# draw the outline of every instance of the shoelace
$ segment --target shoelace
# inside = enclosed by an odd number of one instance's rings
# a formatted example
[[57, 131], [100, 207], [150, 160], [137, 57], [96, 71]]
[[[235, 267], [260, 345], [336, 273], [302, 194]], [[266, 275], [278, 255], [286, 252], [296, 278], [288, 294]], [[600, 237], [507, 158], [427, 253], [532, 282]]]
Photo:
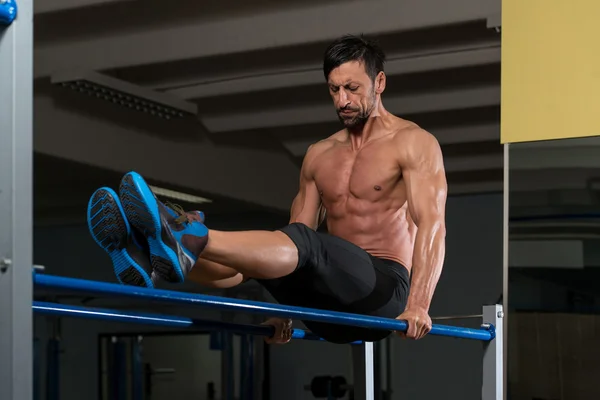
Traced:
[[191, 222], [187, 214], [182, 206], [166, 201], [165, 206], [173, 210], [173, 211], [179, 216], [175, 218], [175, 222], [179, 224], [183, 224]]

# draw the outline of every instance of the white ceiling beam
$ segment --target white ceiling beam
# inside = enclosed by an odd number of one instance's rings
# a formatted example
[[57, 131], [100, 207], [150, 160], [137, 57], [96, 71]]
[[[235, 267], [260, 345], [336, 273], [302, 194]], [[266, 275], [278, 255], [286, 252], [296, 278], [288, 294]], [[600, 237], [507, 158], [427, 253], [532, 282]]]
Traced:
[[[213, 76], [201, 82], [166, 91], [169, 93], [183, 99], [195, 99], [267, 90], [281, 89], [325, 83], [321, 65], [308, 65], [298, 66], [293, 69], [269, 69], [253, 71], [248, 75], [243, 76], [228, 74], [230, 75]], [[386, 75], [390, 76], [447, 69], [491, 64], [500, 62], [501, 51], [499, 44], [489, 44], [484, 46], [472, 47], [457, 47], [440, 49], [436, 52], [390, 55], [385, 66]]]
[[34, 0], [34, 14], [41, 14], [63, 11], [92, 6], [97, 6], [109, 3], [137, 1], [135, 0]]
[[[500, 128], [498, 124], [481, 124], [477, 125], [458, 127], [440, 128], [429, 130], [437, 139], [441, 145], [458, 144], [479, 142], [500, 141]], [[289, 153], [296, 157], [300, 157], [304, 155], [309, 146], [317, 140], [308, 140], [300, 138], [291, 138], [282, 141], [283, 146], [287, 149]]]
[[[209, 131], [215, 133], [264, 128], [272, 128], [303, 124], [336, 122], [337, 118], [333, 104], [293, 107], [243, 113], [234, 113], [202, 117], [203, 123]], [[395, 114], [401, 115], [464, 109], [478, 107], [495, 106], [500, 104], [500, 88], [496, 86], [486, 86], [488, 87], [468, 88], [451, 91], [442, 91], [434, 93], [424, 93], [390, 97], [383, 96], [383, 103], [387, 110]]]
[[[100, 70], [152, 64], [307, 44], [330, 41], [343, 34], [351, 32], [376, 35], [485, 19], [497, 11], [499, 1], [485, 0], [455, 0], [451, 2], [440, 0], [367, 0], [340, 3], [336, 2], [269, 11], [258, 14], [216, 19], [201, 23], [196, 22], [166, 24], [159, 27], [134, 27], [130, 30], [104, 34], [100, 37], [87, 39], [74, 38], [69, 41], [41, 44], [37, 46], [34, 53], [36, 78], [69, 68]], [[172, 8], [178, 5], [169, 3]]]

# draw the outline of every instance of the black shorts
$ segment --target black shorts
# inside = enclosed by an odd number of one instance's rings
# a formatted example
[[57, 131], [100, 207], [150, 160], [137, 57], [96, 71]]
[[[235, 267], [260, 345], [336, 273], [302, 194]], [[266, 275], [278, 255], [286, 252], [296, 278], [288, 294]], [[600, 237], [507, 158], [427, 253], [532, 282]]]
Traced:
[[[281, 278], [265, 280], [258, 280], [279, 303], [289, 305], [391, 318], [399, 316], [405, 308], [410, 285], [409, 275], [407, 269], [395, 261], [374, 257], [359, 247], [345, 240], [328, 234], [317, 232], [300, 223], [293, 223], [280, 230], [288, 235], [298, 248], [299, 262], [295, 271]], [[392, 332], [380, 330], [308, 321], [303, 321], [307, 328], [328, 341], [336, 343], [349, 343], [357, 340], [370, 341], [378, 341], [388, 336]]]

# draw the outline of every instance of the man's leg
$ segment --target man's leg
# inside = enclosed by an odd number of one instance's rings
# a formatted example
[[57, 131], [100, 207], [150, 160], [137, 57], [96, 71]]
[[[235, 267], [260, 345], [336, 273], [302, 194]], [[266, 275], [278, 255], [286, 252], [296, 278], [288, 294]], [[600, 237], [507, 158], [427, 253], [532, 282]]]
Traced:
[[273, 279], [288, 275], [295, 270], [298, 264], [298, 249], [289, 237], [281, 231], [242, 231], [234, 232], [209, 230], [207, 245], [201, 253], [201, 258], [233, 268], [247, 277], [261, 279]]
[[248, 278], [273, 279], [287, 275], [296, 269], [298, 262], [298, 249], [289, 237], [280, 231], [257, 231], [229, 232], [208, 230], [203, 223], [203, 217], [198, 213], [187, 213], [180, 209], [167, 207], [158, 200], [142, 177], [133, 171], [124, 176], [121, 182], [119, 195], [123, 203], [127, 220], [147, 237], [153, 266], [156, 273], [164, 279], [173, 282], [182, 282], [192, 269], [199, 257], [233, 268]]
[[244, 282], [245, 279], [243, 275], [237, 271], [231, 268], [205, 259], [199, 258], [187, 277], [187, 280], [197, 283], [203, 286], [222, 289], [230, 288], [238, 285]]

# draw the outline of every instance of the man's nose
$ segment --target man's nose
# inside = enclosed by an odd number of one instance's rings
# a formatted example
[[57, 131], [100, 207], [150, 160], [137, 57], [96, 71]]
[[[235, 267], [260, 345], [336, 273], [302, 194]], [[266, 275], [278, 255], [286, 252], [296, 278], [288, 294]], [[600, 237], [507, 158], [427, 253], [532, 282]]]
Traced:
[[338, 109], [342, 109], [348, 105], [349, 104], [349, 100], [345, 90], [341, 89], [340, 89], [337, 94], [336, 105]]

